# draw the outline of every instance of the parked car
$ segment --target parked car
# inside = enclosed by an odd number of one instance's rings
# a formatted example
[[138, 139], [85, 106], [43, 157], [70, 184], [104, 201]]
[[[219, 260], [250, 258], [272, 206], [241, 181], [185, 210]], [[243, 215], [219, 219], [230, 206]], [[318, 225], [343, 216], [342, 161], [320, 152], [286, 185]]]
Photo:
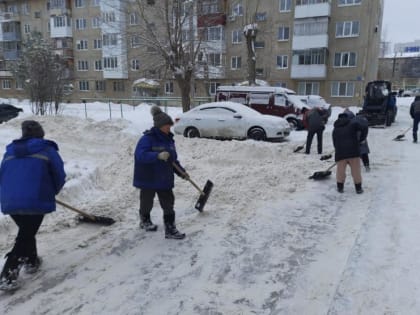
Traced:
[[405, 90], [402, 92], [402, 96], [405, 97], [413, 97], [419, 95], [420, 95], [420, 88], [415, 88], [413, 89]]
[[287, 121], [283, 118], [269, 115], [264, 115], [249, 107], [239, 103], [231, 102], [214, 102], [200, 105], [182, 114], [175, 118], [174, 130], [176, 134], [180, 134], [186, 137], [201, 137], [221, 139], [246, 139], [248, 138], [256, 140], [281, 140], [289, 136], [290, 132], [290, 127]]
[[327, 103], [324, 98], [318, 95], [295, 95], [300, 98], [299, 99], [309, 107], [311, 108], [318, 107], [322, 109], [325, 109], [328, 113], [328, 117], [330, 117], [331, 113], [331, 104]]
[[0, 123], [2, 123], [14, 118], [18, 116], [19, 112], [21, 112], [24, 110], [21, 108], [19, 108], [9, 104], [1, 103], [0, 106]]

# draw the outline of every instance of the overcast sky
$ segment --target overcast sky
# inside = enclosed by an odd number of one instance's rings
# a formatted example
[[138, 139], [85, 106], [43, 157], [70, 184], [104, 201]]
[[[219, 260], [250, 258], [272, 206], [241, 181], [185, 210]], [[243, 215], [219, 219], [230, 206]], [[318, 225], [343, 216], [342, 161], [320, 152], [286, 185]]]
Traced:
[[409, 42], [417, 39], [420, 40], [420, 0], [385, 0], [384, 16], [383, 21], [382, 38], [387, 41], [391, 41], [393, 44], [401, 42]]

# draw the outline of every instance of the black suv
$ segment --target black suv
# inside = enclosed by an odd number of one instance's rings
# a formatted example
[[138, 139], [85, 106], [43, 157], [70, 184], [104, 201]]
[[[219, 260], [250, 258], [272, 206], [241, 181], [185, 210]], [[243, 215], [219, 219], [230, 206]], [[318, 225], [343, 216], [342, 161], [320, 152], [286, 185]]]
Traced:
[[0, 123], [2, 123], [14, 118], [18, 116], [19, 112], [21, 112], [24, 110], [21, 108], [19, 108], [9, 104], [1, 103], [0, 106]]

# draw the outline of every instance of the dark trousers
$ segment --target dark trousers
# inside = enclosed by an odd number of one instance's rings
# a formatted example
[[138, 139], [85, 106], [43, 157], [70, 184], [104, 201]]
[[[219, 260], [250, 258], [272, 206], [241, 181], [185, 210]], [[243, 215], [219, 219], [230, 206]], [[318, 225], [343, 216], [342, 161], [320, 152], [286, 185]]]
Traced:
[[362, 159], [363, 163], [363, 164], [366, 168], [367, 165], [368, 167], [370, 163], [369, 161], [369, 157], [367, 153], [365, 154], [361, 154], [360, 158]]
[[37, 251], [36, 240], [35, 236], [37, 233], [43, 221], [44, 215], [10, 215], [18, 227], [19, 228], [15, 243], [13, 248], [9, 254], [18, 258], [21, 258], [30, 262], [37, 258]]
[[150, 213], [153, 207], [153, 205], [155, 194], [157, 194], [164, 215], [163, 216], [165, 224], [173, 224], [175, 219], [175, 215], [174, 206], [175, 198], [172, 190], [160, 190], [144, 189], [140, 189], [140, 209], [139, 211], [141, 220], [145, 220], [150, 219]]
[[306, 145], [306, 153], [309, 154], [312, 143], [313, 138], [316, 133], [317, 137], [317, 148], [318, 154], [321, 154], [322, 152], [323, 133], [323, 129], [315, 131], [308, 131]]
[[413, 140], [417, 141], [417, 137], [418, 127], [420, 120], [420, 115], [416, 115], [414, 118], [413, 123]]

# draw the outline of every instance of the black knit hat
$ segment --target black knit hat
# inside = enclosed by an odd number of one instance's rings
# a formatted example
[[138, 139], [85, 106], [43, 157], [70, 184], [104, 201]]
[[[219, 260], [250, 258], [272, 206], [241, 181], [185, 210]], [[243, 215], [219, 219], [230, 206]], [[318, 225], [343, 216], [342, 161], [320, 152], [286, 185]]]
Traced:
[[153, 117], [154, 124], [154, 128], [155, 127], [159, 128], [165, 125], [171, 125], [171, 127], [174, 123], [171, 117], [167, 114], [163, 112], [162, 111], [158, 106], [155, 105], [151, 107], [151, 113]]
[[32, 120], [27, 120], [22, 122], [21, 126], [22, 132], [22, 138], [43, 138], [45, 134], [43, 129], [41, 125], [36, 121]]

